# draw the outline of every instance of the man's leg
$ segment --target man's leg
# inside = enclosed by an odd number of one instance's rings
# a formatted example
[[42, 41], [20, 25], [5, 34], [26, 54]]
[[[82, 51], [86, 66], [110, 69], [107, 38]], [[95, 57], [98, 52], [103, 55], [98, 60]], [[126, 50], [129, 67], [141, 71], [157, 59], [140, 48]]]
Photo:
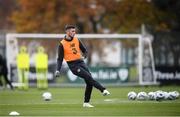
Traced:
[[73, 73], [74, 74], [84, 79], [86, 83], [86, 87], [84, 101], [83, 107], [95, 107], [93, 106], [88, 103], [90, 100], [93, 86], [98, 89], [103, 93], [104, 93], [105, 89], [101, 84], [93, 79], [90, 72], [89, 71], [87, 67], [84, 63], [79, 64], [70, 66], [70, 68]]
[[[84, 70], [86, 70], [91, 76], [91, 74], [87, 66], [83, 61], [80, 65]], [[101, 91], [103, 94], [105, 96], [110, 94], [109, 91], [108, 91], [104, 89], [105, 90]], [[98, 83], [97, 81], [96, 81], [92, 78], [94, 81]]]
[[0, 86], [3, 86], [2, 79], [1, 73], [0, 75]]
[[90, 100], [93, 87], [92, 85], [87, 82], [86, 81], [85, 79], [86, 85], [85, 93], [84, 100], [83, 107], [89, 107], [87, 108], [91, 107], [95, 107], [93, 105], [89, 104]]
[[[88, 74], [92, 77], [90, 78], [94, 81], [90, 81], [92, 82], [96, 85], [101, 87], [101, 90], [99, 91], [103, 92], [104, 88], [105, 89], [100, 83], [93, 79], [89, 70], [87, 66], [83, 61], [80, 65], [81, 68], [88, 72]], [[88, 79], [87, 78], [87, 80], [88, 80]], [[93, 84], [93, 86], [94, 86], [94, 85]], [[96, 87], [96, 86], [95, 85], [95, 87]], [[97, 87], [97, 89], [98, 89], [98, 88]]]
[[90, 100], [93, 87], [90, 83], [89, 85], [85, 80], [86, 84], [85, 94], [84, 101], [86, 103], [88, 103]]
[[4, 76], [6, 83], [11, 87], [9, 88], [13, 89], [13, 87], [11, 83], [8, 79], [7, 74], [2, 75]]
[[71, 71], [76, 75], [84, 79], [87, 85], [88, 84], [89, 84], [100, 90], [102, 92], [106, 89], [99, 83], [92, 78], [91, 74], [82, 67], [80, 66], [78, 66], [71, 69]]

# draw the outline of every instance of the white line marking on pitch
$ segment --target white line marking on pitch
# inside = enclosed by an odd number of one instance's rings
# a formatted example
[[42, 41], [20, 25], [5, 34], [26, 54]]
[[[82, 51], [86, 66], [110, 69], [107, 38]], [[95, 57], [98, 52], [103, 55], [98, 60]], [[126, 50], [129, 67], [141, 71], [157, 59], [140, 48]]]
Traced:
[[[162, 102], [156, 101], [147, 101], [149, 100], [144, 101], [130, 100], [122, 100], [117, 98], [113, 98], [111, 99], [97, 100], [95, 100], [91, 103], [96, 104], [100, 104], [113, 103], [111, 104], [115, 103], [113, 104], [128, 103], [163, 103], [167, 104], [174, 103], [180, 103], [178, 100], [178, 102], [176, 101], [160, 101]], [[4, 106], [2, 105], [23, 105], [21, 106], [26, 105], [61, 105], [76, 104], [82, 104], [79, 102], [75, 102], [65, 103], [61, 102], [53, 103], [49, 102], [45, 102], [43, 103], [31, 103], [17, 104], [0, 104], [0, 105]]]

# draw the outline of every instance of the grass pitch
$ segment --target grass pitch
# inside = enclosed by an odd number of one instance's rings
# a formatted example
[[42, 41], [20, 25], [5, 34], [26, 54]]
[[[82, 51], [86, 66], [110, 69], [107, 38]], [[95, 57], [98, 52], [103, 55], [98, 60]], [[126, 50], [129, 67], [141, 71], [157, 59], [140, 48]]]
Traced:
[[[155, 86], [153, 87], [124, 87], [108, 88], [112, 95], [105, 97], [101, 94], [98, 90], [94, 89], [93, 90], [91, 101], [91, 104], [95, 106], [94, 108], [84, 108], [82, 107], [84, 91], [84, 88], [50, 88], [47, 90], [39, 90], [35, 88], [32, 88], [27, 91], [23, 91], [17, 90], [13, 91], [9, 90], [0, 90], [0, 116], [8, 116], [11, 111], [15, 111], [19, 112], [21, 116], [78, 116], [180, 116], [180, 99], [172, 100], [173, 101], [168, 100], [159, 102], [157, 101], [131, 101], [127, 99], [127, 94], [129, 91], [133, 91], [137, 92], [142, 91], [146, 91], [146, 92], [159, 90], [170, 91], [176, 90], [180, 92], [180, 87], [176, 86], [160, 87]], [[51, 92], [53, 97], [51, 101], [44, 101], [42, 98], [42, 93], [47, 91]]]

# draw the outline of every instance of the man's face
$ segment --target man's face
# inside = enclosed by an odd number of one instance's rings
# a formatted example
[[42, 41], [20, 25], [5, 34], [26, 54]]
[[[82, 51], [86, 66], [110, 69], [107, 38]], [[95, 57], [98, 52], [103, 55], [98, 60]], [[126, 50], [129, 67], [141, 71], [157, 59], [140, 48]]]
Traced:
[[76, 29], [74, 28], [70, 28], [72, 29], [69, 29], [66, 31], [67, 35], [73, 38], [74, 37], [76, 33]]

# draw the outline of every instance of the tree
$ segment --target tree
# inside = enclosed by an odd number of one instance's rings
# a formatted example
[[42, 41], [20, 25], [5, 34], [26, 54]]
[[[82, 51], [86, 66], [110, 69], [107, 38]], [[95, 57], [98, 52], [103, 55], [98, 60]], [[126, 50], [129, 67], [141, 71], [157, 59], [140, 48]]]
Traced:
[[166, 22], [169, 26], [171, 31], [180, 31], [180, 1], [178, 0], [152, 0], [154, 4], [158, 9], [159, 10], [166, 13], [167, 15], [167, 17], [166, 17], [162, 20], [166, 21]]
[[[157, 51], [156, 55], [157, 59], [159, 57], [159, 53], [163, 53], [164, 50], [164, 54], [167, 61], [173, 61], [172, 65], [175, 66], [179, 66], [180, 64], [179, 60], [180, 56], [178, 53], [180, 53], [180, 43], [179, 39], [180, 23], [180, 1], [178, 0], [152, 0], [154, 5], [158, 8], [158, 10], [162, 11], [162, 12], [166, 13], [166, 17], [163, 18], [163, 21], [166, 22], [166, 23], [170, 29], [167, 33], [167, 31], [155, 32], [156, 37], [157, 37], [154, 44], [156, 49], [154, 50]], [[168, 55], [171, 55], [170, 59], [169, 57], [168, 59]], [[161, 47], [165, 49], [162, 51]], [[166, 65], [168, 65], [167, 62]]]
[[[179, 60], [180, 56], [178, 53], [180, 53], [180, 42], [179, 38], [180, 34], [177, 32], [156, 32], [154, 36], [155, 36], [155, 39], [153, 45], [155, 53], [155, 58], [160, 62], [157, 65], [175, 66], [179, 66], [180, 64]], [[160, 61], [164, 61], [166, 63], [161, 63]]]
[[17, 32], [49, 32], [49, 33], [62, 31], [64, 30], [62, 30], [65, 24], [76, 24], [79, 28], [80, 26], [80, 33], [86, 32], [87, 33], [89, 32], [98, 33], [98, 26], [101, 22], [105, 13], [105, 9], [104, 7], [105, 3], [107, 4], [111, 0], [107, 0], [108, 2], [104, 2], [101, 0], [85, 0], [87, 1], [81, 0], [78, 1], [74, 0], [51, 0], [53, 1], [45, 0], [30, 0], [32, 1], [26, 0], [19, 0], [18, 3], [18, 10], [15, 11], [12, 16], [12, 22], [15, 24]]
[[[64, 33], [64, 26], [67, 24], [75, 24], [79, 29], [79, 33], [104, 33], [104, 29], [108, 29], [112, 33], [140, 33], [142, 24], [145, 24], [152, 28], [155, 31], [168, 31], [175, 30], [179, 29], [180, 25], [180, 10], [179, 4], [180, 4], [179, 0], [127, 0], [66, 0], [50, 0], [52, 1], [46, 0], [17, 0], [17, 10], [14, 10], [11, 19], [12, 22], [15, 26], [17, 32], [25, 32], [32, 33], [30, 32], [43, 33]], [[88, 43], [91, 51], [92, 49], [99, 51], [103, 45], [99, 45], [100, 41], [91, 41], [91, 39]], [[127, 46], [134, 44], [131, 42], [127, 42]]]
[[59, 27], [59, 17], [61, 16], [61, 12], [63, 12], [63, 4], [61, 4], [61, 1], [53, 0], [52, 1], [46, 0], [30, 0], [32, 1], [24, 0], [19, 0], [18, 3], [18, 8], [17, 10], [13, 12], [12, 18], [12, 22], [15, 24], [17, 33], [18, 32], [45, 32], [43, 33], [50, 32], [57, 32], [60, 30]]
[[152, 27], [156, 30], [166, 31], [171, 30], [172, 27], [177, 29], [179, 26], [180, 16], [180, 12], [179, 14], [180, 9], [178, 0], [152, 0], [152, 2], [145, 0], [105, 0], [107, 1], [101, 0], [85, 0], [87, 1], [81, 0], [54, 0], [50, 1], [46, 0], [30, 0], [32, 1], [24, 0], [18, 0], [18, 9], [14, 12], [12, 17], [12, 21], [15, 25], [18, 32], [58, 32], [63, 30], [64, 25], [69, 23], [76, 24], [79, 28], [80, 33], [102, 33], [104, 29], [108, 29], [112, 32], [140, 32], [140, 28], [142, 24], [150, 25]]
[[107, 16], [107, 21], [105, 22], [112, 22], [107, 24], [109, 24], [109, 28], [116, 32], [126, 32], [124, 33], [131, 32], [140, 32], [141, 26], [143, 24], [150, 25], [155, 28], [153, 29], [160, 30], [168, 30], [169, 28], [165, 21], [164, 23], [162, 20], [162, 18], [166, 16], [166, 14], [162, 12], [155, 7], [152, 2], [148, 2], [147, 0], [122, 0], [118, 2], [115, 4], [113, 10], [108, 11]]
[[1, 15], [0, 20], [0, 24], [1, 28], [0, 29], [3, 30], [12, 29], [13, 28], [12, 24], [9, 19], [9, 17], [14, 9], [15, 9], [15, 5], [16, 7], [14, 0], [0, 0], [0, 17]]

